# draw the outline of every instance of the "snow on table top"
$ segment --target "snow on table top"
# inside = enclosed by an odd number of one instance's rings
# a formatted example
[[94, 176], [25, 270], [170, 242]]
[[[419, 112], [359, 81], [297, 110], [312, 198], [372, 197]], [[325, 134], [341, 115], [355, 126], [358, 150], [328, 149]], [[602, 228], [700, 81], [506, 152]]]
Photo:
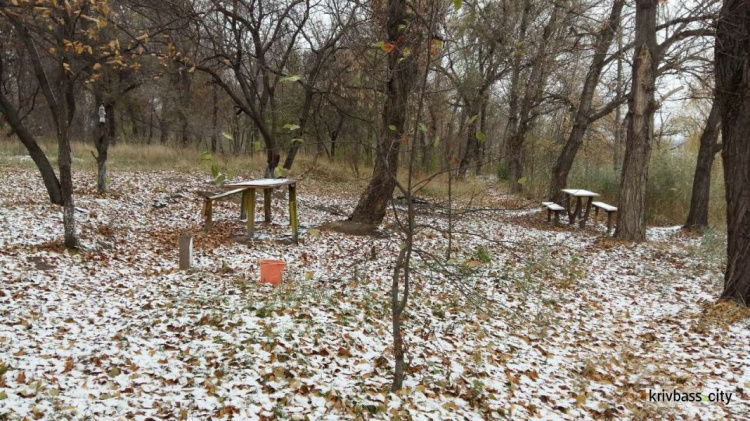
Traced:
[[224, 185], [225, 188], [250, 187], [276, 187], [296, 183], [297, 180], [286, 178], [281, 179], [262, 179], [233, 183]]
[[597, 193], [582, 189], [562, 189], [561, 191], [572, 196], [579, 197], [596, 197], [600, 195]]

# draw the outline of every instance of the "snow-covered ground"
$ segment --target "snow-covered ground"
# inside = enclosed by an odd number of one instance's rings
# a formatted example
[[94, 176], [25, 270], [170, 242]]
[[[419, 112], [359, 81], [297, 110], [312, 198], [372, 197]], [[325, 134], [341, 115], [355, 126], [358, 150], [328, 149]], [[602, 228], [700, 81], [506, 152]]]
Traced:
[[[479, 202], [456, 222], [451, 260], [445, 258], [447, 239], [438, 229], [448, 226], [443, 212], [420, 208], [419, 223], [427, 227], [417, 237], [415, 284], [405, 321], [408, 372], [403, 391], [389, 393], [392, 370], [389, 295], [393, 260], [399, 249], [398, 234], [376, 239], [310, 229], [298, 245], [236, 241], [243, 231], [236, 202], [214, 205], [215, 228], [203, 234], [199, 190], [211, 190], [203, 175], [170, 173], [113, 173], [113, 193], [103, 198], [93, 195], [93, 174], [76, 174], [78, 218], [84, 251], [72, 254], [62, 249], [61, 212], [49, 203], [36, 171], [4, 168], [0, 188], [0, 419], [203, 419], [226, 416], [232, 419], [392, 419], [503, 419], [657, 418], [746, 419], [750, 418], [750, 331], [746, 312], [716, 301], [722, 276], [718, 261], [702, 254], [701, 238], [688, 237], [675, 228], [651, 228], [647, 244], [628, 244], [602, 238], [603, 228], [550, 228], [541, 212], [492, 210], [505, 200], [491, 183]], [[357, 198], [334, 185], [309, 181], [298, 185], [300, 223], [310, 228], [350, 212]], [[649, 392], [732, 393], [731, 402], [649, 402]], [[278, 288], [258, 284], [258, 259], [270, 257], [286, 260], [285, 282]], [[177, 236], [189, 232], [195, 237], [195, 270], [177, 272]], [[275, 226], [257, 225], [259, 234], [277, 236], [287, 233], [285, 199], [274, 199]]]

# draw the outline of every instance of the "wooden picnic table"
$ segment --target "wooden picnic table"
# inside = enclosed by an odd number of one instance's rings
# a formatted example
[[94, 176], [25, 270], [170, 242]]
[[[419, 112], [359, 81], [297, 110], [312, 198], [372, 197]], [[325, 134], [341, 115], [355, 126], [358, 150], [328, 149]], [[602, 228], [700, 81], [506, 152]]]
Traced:
[[[582, 189], [564, 189], [560, 190], [566, 195], [565, 207], [569, 217], [569, 222], [572, 226], [581, 215], [583, 198], [587, 198], [586, 208], [584, 213], [579, 222], [579, 227], [584, 228], [588, 219], [592, 205], [593, 198], [601, 196], [597, 193]], [[571, 212], [571, 197], [576, 197], [576, 206], [575, 211]]]
[[272, 189], [289, 185], [289, 212], [290, 224], [292, 228], [292, 239], [296, 243], [298, 239], [298, 232], [299, 228], [297, 212], [296, 193], [296, 186], [297, 180], [293, 179], [283, 178], [281, 179], [262, 179], [233, 183], [223, 185], [228, 189], [244, 189], [242, 194], [241, 211], [240, 219], [247, 217], [247, 234], [250, 238], [254, 237], [255, 227], [256, 190], [262, 190], [264, 198], [264, 219], [267, 224], [271, 222], [271, 196]]

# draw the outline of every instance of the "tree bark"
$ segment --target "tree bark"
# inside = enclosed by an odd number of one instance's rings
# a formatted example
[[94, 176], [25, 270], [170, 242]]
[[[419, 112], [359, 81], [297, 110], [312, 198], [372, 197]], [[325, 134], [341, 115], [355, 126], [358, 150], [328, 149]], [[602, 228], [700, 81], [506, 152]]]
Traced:
[[211, 153], [216, 153], [217, 149], [218, 139], [218, 89], [216, 84], [212, 82], [212, 125], [211, 148]]
[[721, 117], [718, 104], [714, 101], [707, 119], [705, 128], [701, 136], [700, 145], [694, 177], [689, 214], [684, 227], [685, 229], [696, 230], [704, 229], [708, 227], [711, 175], [711, 171], [716, 153], [720, 151], [721, 147], [718, 143], [719, 133], [720, 129]]
[[628, 115], [629, 121], [619, 195], [618, 222], [615, 237], [633, 241], [642, 241], [646, 239], [646, 205], [645, 200], [648, 175], [648, 167], [651, 150], [650, 138], [652, 133], [653, 119], [655, 108], [654, 94], [658, 57], [656, 38], [656, 22], [657, 0], [636, 0], [636, 29], [632, 84]]
[[619, 28], [621, 11], [624, 5], [624, 0], [614, 0], [609, 18], [606, 25], [599, 34], [595, 47], [594, 56], [585, 79], [579, 102], [579, 105], [575, 113], [573, 128], [552, 170], [549, 198], [556, 203], [561, 203], [563, 198], [561, 190], [567, 186], [567, 180], [575, 158], [589, 126], [592, 122], [590, 116], [593, 104], [593, 100], [607, 56], [607, 52]]
[[[12, 129], [29, 153], [29, 155], [39, 170], [50, 200], [52, 204], [63, 205], [60, 183], [51, 164], [44, 153], [17, 114], [13, 105], [0, 89], [0, 110], [6, 117]], [[1, 62], [0, 69], [2, 69]]]
[[748, 139], [750, 135], [750, 66], [748, 60], [750, 53], [750, 3], [745, 0], [724, 0], [717, 28], [715, 51], [716, 99], [720, 106], [725, 185], [727, 205], [727, 216], [728, 254], [722, 298], [736, 301], [746, 305], [750, 304], [750, 143]]
[[384, 218], [387, 206], [392, 198], [398, 169], [398, 154], [402, 139], [408, 136], [406, 126], [409, 94], [417, 80], [418, 70], [418, 50], [420, 35], [417, 31], [412, 30], [410, 34], [405, 34], [401, 28], [412, 20], [408, 13], [406, 0], [389, 0], [388, 5], [387, 33], [388, 41], [395, 45], [409, 45], [413, 54], [403, 57], [398, 53], [399, 49], [395, 49], [388, 54], [389, 79], [385, 89], [387, 95], [382, 114], [382, 125], [373, 175], [350, 218], [354, 222], [376, 225], [380, 224]]

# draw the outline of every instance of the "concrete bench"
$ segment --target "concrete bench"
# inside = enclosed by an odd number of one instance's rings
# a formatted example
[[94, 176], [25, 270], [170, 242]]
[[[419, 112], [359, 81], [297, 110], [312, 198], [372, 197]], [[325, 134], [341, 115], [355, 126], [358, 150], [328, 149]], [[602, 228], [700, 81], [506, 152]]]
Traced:
[[[221, 193], [216, 195], [204, 197], [203, 217], [205, 217], [205, 221], [204, 228], [207, 233], [212, 227], [213, 223], [212, 219], [213, 201], [225, 198], [236, 194], [243, 193], [248, 189], [245, 188], [238, 188]], [[244, 218], [246, 211], [244, 207], [244, 201], [243, 199], [240, 214], [241, 212], [240, 219]]]
[[613, 220], [613, 215], [617, 212], [618, 208], [614, 206], [607, 204], [603, 202], [593, 202], [592, 205], [595, 209], [594, 221], [595, 225], [597, 220], [598, 214], [600, 209], [607, 212], [607, 234], [609, 234], [612, 228]]
[[542, 206], [547, 209], [548, 216], [547, 221], [551, 221], [552, 214], [554, 213], [555, 218], [554, 220], [555, 226], [559, 226], [559, 218], [560, 212], [565, 211], [565, 208], [553, 202], [542, 202]]

